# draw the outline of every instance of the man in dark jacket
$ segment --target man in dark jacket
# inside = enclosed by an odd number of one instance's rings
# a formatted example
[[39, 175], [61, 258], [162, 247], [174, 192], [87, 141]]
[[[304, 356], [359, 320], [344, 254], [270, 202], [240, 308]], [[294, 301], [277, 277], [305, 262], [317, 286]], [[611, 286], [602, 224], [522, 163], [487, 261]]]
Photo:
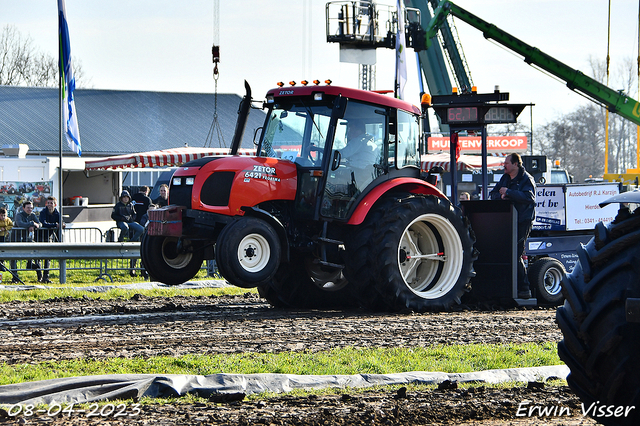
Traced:
[[131, 198], [128, 190], [123, 190], [120, 196], [120, 200], [114, 207], [112, 211], [111, 218], [115, 221], [121, 232], [118, 241], [123, 243], [125, 235], [131, 230], [133, 231], [133, 235], [129, 241], [139, 241], [144, 229], [140, 224], [135, 221], [136, 217], [136, 212], [131, 202]]
[[[33, 211], [33, 203], [30, 201], [25, 201], [22, 205], [22, 211], [18, 212], [14, 217], [15, 223], [14, 231], [19, 231], [15, 228], [21, 228], [22, 234], [18, 238], [14, 238], [15, 241], [25, 241], [32, 242], [38, 240], [39, 236], [38, 230], [40, 229], [42, 225], [37, 215]], [[42, 272], [40, 264], [37, 260], [29, 259], [27, 262], [27, 268], [36, 270], [38, 281], [42, 281]], [[12, 263], [12, 269], [15, 269], [13, 265]]]
[[525, 243], [531, 230], [533, 221], [535, 217], [535, 194], [536, 188], [534, 179], [524, 168], [520, 154], [513, 153], [505, 158], [504, 167], [504, 174], [489, 194], [492, 200], [502, 199], [511, 201], [516, 209], [518, 221], [517, 227], [518, 283], [518, 297], [526, 299], [530, 298], [531, 294], [524, 264], [522, 257], [524, 253]]
[[135, 221], [140, 225], [142, 218], [147, 212], [149, 206], [152, 202], [148, 195], [150, 190], [148, 186], [143, 186], [139, 188], [139, 192], [133, 195], [131, 202], [134, 207], [135, 213]]
[[[60, 212], [56, 209], [57, 203], [57, 199], [53, 196], [47, 196], [46, 206], [40, 213], [40, 221], [42, 224], [42, 241], [52, 241], [56, 240], [60, 226], [65, 227], [65, 223], [60, 220]], [[50, 260], [45, 258], [44, 265], [44, 270], [41, 282], [46, 283], [50, 283], [49, 276]]]

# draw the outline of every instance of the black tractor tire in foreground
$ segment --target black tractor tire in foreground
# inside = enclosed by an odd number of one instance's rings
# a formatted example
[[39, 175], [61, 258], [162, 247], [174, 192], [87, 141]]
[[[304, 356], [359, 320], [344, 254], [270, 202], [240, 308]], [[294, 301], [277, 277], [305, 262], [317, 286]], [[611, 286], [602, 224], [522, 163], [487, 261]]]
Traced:
[[478, 256], [474, 247], [475, 237], [468, 221], [459, 208], [452, 205], [448, 199], [429, 195], [403, 193], [388, 196], [379, 201], [371, 210], [363, 223], [356, 227], [346, 242], [346, 265], [345, 274], [351, 283], [355, 295], [365, 308], [376, 310], [421, 312], [447, 310], [453, 305], [460, 303], [462, 295], [470, 289], [470, 279], [474, 276], [473, 263]]
[[203, 251], [198, 247], [193, 245], [190, 240], [180, 240], [176, 237], [152, 236], [144, 234], [141, 242], [140, 251], [143, 264], [151, 278], [170, 285], [175, 285], [183, 283], [191, 279], [197, 274], [203, 263]]
[[556, 306], [560, 304], [563, 300], [561, 289], [561, 284], [564, 277], [566, 277], [566, 271], [561, 262], [556, 259], [549, 257], [544, 257], [537, 260], [529, 267], [527, 272], [530, 285], [532, 290], [535, 289], [539, 301], [544, 304]]
[[269, 302], [272, 306], [280, 308], [315, 309], [337, 309], [357, 307], [358, 303], [349, 290], [349, 284], [339, 271], [321, 273], [318, 265], [312, 265], [311, 254], [305, 254], [292, 249], [290, 261], [282, 264], [271, 281], [266, 285], [258, 287], [259, 294]]
[[[571, 370], [567, 380], [569, 385], [582, 400], [585, 412], [601, 423], [611, 425], [640, 425], [640, 323], [627, 321], [625, 305], [627, 298], [640, 298], [640, 213], [629, 215], [620, 210], [617, 218], [607, 227], [601, 223], [596, 226], [594, 239], [578, 250], [579, 262], [573, 271], [563, 282], [564, 305], [557, 310], [556, 317], [564, 338], [558, 345], [558, 354]], [[628, 411], [626, 418], [623, 413], [631, 406], [636, 406]]]
[[280, 266], [281, 250], [280, 240], [276, 232], [270, 224], [259, 218], [246, 216], [227, 225], [217, 238], [215, 250], [216, 262], [220, 273], [230, 284], [244, 288], [251, 288], [266, 284], [271, 280]]

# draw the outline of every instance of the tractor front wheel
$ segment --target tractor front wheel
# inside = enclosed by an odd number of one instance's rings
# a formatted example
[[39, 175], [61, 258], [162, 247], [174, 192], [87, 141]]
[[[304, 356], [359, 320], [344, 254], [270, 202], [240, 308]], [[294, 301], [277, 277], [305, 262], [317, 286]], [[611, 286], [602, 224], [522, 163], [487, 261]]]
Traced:
[[215, 250], [218, 269], [222, 276], [233, 285], [244, 288], [253, 288], [267, 283], [274, 276], [280, 265], [281, 249], [280, 241], [276, 232], [271, 225], [261, 219], [253, 217], [243, 217], [225, 227], [218, 237]]
[[169, 285], [175, 285], [183, 283], [194, 277], [202, 266], [203, 258], [203, 251], [194, 245], [192, 241], [175, 237], [151, 236], [145, 234], [142, 239], [140, 251], [142, 260], [146, 270], [152, 278]]

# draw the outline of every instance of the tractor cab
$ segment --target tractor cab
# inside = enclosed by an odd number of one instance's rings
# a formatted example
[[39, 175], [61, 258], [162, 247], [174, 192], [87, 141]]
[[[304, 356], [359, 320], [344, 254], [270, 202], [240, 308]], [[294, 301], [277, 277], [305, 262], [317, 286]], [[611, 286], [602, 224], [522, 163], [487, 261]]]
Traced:
[[267, 117], [257, 151], [259, 156], [275, 158], [294, 162], [298, 168], [296, 210], [298, 216], [316, 220], [320, 218], [339, 220], [348, 220], [359, 200], [390, 175], [419, 177], [419, 110], [402, 101], [372, 92], [365, 92], [332, 86], [303, 86], [277, 89], [268, 92], [266, 104]]

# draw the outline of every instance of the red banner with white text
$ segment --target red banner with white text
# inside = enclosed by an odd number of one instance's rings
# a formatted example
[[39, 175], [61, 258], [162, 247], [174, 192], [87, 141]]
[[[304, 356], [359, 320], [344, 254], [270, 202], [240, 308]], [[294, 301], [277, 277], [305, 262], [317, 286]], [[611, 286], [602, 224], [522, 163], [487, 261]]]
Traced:
[[[488, 153], [499, 153], [524, 152], [528, 150], [528, 136], [487, 136], [487, 149]], [[481, 153], [481, 136], [460, 136], [458, 142], [461, 152], [466, 154], [471, 153]], [[450, 146], [449, 137], [428, 137], [428, 148], [429, 152], [443, 151], [444, 150], [448, 151]]]

